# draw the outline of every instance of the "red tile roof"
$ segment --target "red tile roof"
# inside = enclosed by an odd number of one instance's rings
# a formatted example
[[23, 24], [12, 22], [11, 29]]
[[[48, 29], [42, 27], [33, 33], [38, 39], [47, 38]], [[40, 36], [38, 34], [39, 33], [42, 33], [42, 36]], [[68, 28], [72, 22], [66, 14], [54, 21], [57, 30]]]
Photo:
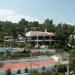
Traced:
[[51, 32], [47, 32], [35, 31], [28, 31], [30, 32], [26, 33], [26, 36], [55, 36], [55, 34]]

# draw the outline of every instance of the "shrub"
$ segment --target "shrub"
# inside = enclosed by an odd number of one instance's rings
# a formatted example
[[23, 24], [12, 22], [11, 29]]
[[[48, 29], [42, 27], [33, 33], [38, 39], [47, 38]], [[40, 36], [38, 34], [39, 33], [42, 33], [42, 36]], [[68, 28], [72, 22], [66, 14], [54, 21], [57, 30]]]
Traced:
[[58, 72], [63, 73], [67, 71], [67, 70], [65, 65], [56, 65], [57, 71]]
[[0, 63], [0, 68], [2, 68], [4, 64], [5, 63]]
[[25, 70], [25, 73], [27, 73], [29, 72], [28, 68], [25, 68], [24, 72]]
[[42, 68], [42, 70], [45, 70], [46, 69], [44, 65]]
[[21, 74], [21, 70], [19, 69], [17, 72], [17, 74]]
[[32, 72], [31, 70], [31, 75], [40, 75], [38, 71], [37, 70], [33, 70]]
[[9, 70], [6, 70], [6, 75], [11, 75], [11, 69], [7, 69]]

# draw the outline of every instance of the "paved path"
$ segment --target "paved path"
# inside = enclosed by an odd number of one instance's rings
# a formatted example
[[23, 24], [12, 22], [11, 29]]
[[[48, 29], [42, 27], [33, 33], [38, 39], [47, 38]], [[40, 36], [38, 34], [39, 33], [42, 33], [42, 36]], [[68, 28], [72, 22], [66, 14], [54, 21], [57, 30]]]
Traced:
[[21, 62], [34, 61], [45, 61], [53, 58], [49, 57], [46, 57], [42, 56], [40, 57], [36, 57], [28, 58], [24, 58], [12, 60], [0, 60], [0, 63], [8, 64], [9, 63], [16, 63]]

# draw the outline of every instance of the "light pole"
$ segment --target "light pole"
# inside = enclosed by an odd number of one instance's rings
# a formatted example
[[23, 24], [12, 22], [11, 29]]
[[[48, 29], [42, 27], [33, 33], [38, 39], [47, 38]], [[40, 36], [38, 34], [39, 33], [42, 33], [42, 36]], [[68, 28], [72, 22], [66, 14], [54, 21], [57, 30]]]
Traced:
[[32, 55], [31, 50], [29, 50], [30, 56], [30, 75], [31, 75], [32, 71]]
[[67, 57], [67, 62], [68, 60], [67, 65], [67, 75], [69, 75], [69, 67], [70, 59], [71, 58]]

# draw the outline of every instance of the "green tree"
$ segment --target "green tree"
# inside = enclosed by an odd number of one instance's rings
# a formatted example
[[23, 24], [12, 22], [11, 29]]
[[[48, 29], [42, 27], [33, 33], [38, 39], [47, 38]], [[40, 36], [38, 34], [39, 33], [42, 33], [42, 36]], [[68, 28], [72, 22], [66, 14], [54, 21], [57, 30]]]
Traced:
[[75, 72], [75, 47], [74, 49], [70, 51], [70, 69]]
[[18, 31], [20, 35], [21, 33], [21, 35], [26, 31], [28, 30], [28, 21], [24, 20], [26, 19], [21, 19], [21, 21], [19, 21], [18, 26]]
[[53, 24], [53, 20], [46, 19], [44, 22], [44, 29], [47, 29], [48, 32], [55, 32], [55, 25]]
[[[70, 25], [66, 24], [58, 24], [57, 28], [56, 26], [56, 32], [55, 30], [56, 35], [56, 39], [59, 44], [61, 44], [61, 48], [65, 47], [66, 47], [69, 40], [69, 37], [70, 35], [73, 31], [73, 29]], [[65, 49], [66, 48], [64, 48], [64, 49]]]

